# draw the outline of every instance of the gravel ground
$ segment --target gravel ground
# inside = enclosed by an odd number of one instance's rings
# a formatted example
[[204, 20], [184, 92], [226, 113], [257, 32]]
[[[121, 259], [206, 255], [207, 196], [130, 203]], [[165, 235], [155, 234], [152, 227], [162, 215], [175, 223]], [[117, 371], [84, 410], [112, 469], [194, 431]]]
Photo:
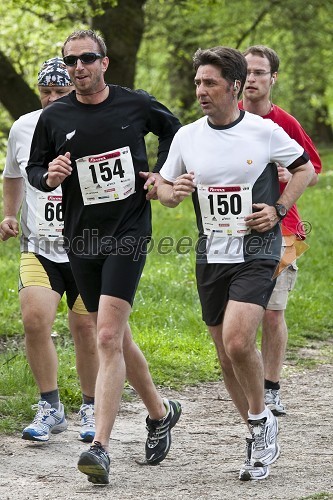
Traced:
[[79, 428], [76, 415], [68, 415], [69, 426], [67, 431], [51, 437], [50, 442], [42, 444], [24, 441], [18, 435], [2, 437], [0, 448], [0, 496], [1, 500], [14, 499], [95, 499], [109, 498], [114, 500], [145, 499], [211, 499], [236, 500], [261, 499], [299, 499], [311, 497], [321, 499], [333, 499], [333, 450], [332, 405], [333, 364], [326, 364], [310, 370], [291, 372], [283, 384], [283, 399], [288, 411], [287, 416], [279, 418], [281, 455], [278, 461], [272, 465], [270, 475], [267, 479], [256, 482], [242, 482], [238, 480], [238, 472], [244, 457], [246, 428], [237, 415], [222, 382], [189, 387], [181, 392], [165, 390], [164, 395], [179, 399], [183, 407], [182, 417], [172, 432], [173, 443], [169, 455], [163, 463], [155, 467], [137, 465], [135, 459], [143, 459], [145, 436], [145, 424], [146, 411], [140, 400], [122, 403], [110, 444], [112, 462], [110, 484], [104, 487], [91, 485], [76, 467], [78, 456], [88, 445], [77, 440]]

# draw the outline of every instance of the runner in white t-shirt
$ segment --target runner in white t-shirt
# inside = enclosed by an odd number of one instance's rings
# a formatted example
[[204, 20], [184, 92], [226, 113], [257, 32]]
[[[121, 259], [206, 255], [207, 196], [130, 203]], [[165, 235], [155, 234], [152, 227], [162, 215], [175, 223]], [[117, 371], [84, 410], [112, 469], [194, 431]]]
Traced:
[[[21, 256], [19, 280], [19, 296], [25, 335], [25, 344], [28, 361], [40, 393], [40, 399], [37, 405], [33, 405], [36, 415], [32, 423], [23, 430], [22, 439], [45, 442], [49, 440], [51, 433], [61, 432], [67, 428], [63, 404], [60, 402], [57, 378], [58, 366], [57, 354], [51, 336], [52, 327], [61, 297], [66, 293], [70, 331], [73, 337], [76, 353], [76, 364], [81, 386], [83, 401], [79, 414], [81, 419], [80, 440], [91, 442], [95, 434], [94, 413], [94, 391], [98, 365], [95, 327], [80, 297], [63, 244], [62, 192], [60, 187], [51, 193], [42, 193], [29, 184], [25, 170], [29, 157], [32, 138], [36, 124], [42, 112], [41, 109], [24, 115], [14, 122], [9, 135], [3, 187], [4, 218], [0, 226], [1, 238], [6, 240], [19, 234], [19, 225], [17, 217], [21, 206], [21, 234], [20, 238]], [[63, 62], [61, 58], [52, 58], [44, 63], [38, 75], [38, 88], [43, 109], [73, 90], [73, 86]]]
[[[278, 426], [277, 419], [264, 404], [264, 383], [262, 358], [256, 347], [256, 334], [275, 282], [273, 276], [280, 257], [281, 239], [279, 224], [281, 218], [305, 189], [314, 174], [306, 152], [277, 125], [272, 122], [238, 109], [238, 97], [243, 88], [247, 73], [247, 64], [243, 55], [237, 50], [224, 47], [217, 47], [207, 50], [198, 50], [194, 56], [196, 94], [202, 110], [206, 116], [180, 129], [175, 135], [167, 159], [160, 172], [163, 182], [159, 181], [157, 192], [161, 203], [174, 208], [186, 197], [192, 195], [199, 233], [197, 249], [197, 284], [204, 319], [216, 346], [226, 386], [235, 405], [250, 429], [251, 438], [247, 438], [247, 457], [238, 477], [242, 480], [263, 479], [269, 474], [268, 466], [279, 457], [279, 446], [277, 442]], [[293, 175], [283, 194], [279, 193], [278, 173], [275, 162], [290, 170]]]

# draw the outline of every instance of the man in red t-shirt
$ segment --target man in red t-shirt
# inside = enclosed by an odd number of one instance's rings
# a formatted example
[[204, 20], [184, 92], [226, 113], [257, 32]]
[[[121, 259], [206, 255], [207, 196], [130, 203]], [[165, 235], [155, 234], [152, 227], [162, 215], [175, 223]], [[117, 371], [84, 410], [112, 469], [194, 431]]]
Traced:
[[[285, 215], [283, 206], [278, 214], [281, 218], [284, 243], [282, 254], [288, 261], [288, 255], [292, 255], [296, 258], [289, 259], [290, 264], [279, 275], [269, 303], [265, 312], [262, 324], [262, 342], [261, 347], [264, 364], [265, 384], [265, 403], [275, 415], [283, 415], [287, 412], [281, 401], [279, 392], [280, 386], [279, 382], [286, 351], [288, 332], [284, 312], [286, 308], [289, 291], [293, 289], [297, 274], [295, 241], [305, 239], [305, 231], [299, 214], [295, 204]], [[248, 66], [247, 79], [243, 91], [243, 100], [239, 102], [239, 107], [247, 111], [270, 119], [279, 125], [306, 150], [315, 169], [315, 174], [309, 185], [314, 186], [318, 180], [318, 175], [322, 168], [320, 157], [311, 139], [296, 119], [271, 101], [272, 88], [277, 79], [279, 66], [279, 59], [275, 51], [265, 46], [257, 45], [248, 48], [244, 53]], [[291, 175], [288, 170], [278, 166], [281, 193], [290, 179]]]

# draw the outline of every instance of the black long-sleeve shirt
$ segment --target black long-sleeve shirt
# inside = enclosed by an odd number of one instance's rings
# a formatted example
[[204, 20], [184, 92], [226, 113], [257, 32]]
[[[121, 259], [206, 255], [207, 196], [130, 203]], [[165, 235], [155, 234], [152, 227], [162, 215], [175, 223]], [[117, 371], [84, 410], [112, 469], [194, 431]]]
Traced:
[[[174, 135], [181, 126], [180, 122], [167, 108], [146, 92], [141, 90], [136, 91], [115, 85], [109, 85], [109, 97], [100, 104], [94, 105], [79, 103], [74, 92], [52, 104], [43, 111], [35, 129], [27, 170], [29, 182], [39, 190], [50, 191], [43, 178], [49, 163], [58, 156], [70, 152], [73, 171], [62, 183], [64, 220], [64, 238], [69, 253], [73, 252], [87, 258], [106, 254], [115, 249], [126, 245], [128, 241], [134, 244], [151, 235], [151, 215], [150, 204], [146, 199], [146, 193], [143, 188], [144, 180], [139, 177], [139, 171], [149, 171], [145, 142], [145, 137], [150, 131], [159, 138], [157, 161], [154, 171], [159, 171], [166, 159]], [[127, 198], [113, 202], [84, 205], [77, 170], [76, 160], [83, 157], [100, 154], [118, 149], [124, 147], [129, 147], [133, 161], [135, 177], [135, 192]]]

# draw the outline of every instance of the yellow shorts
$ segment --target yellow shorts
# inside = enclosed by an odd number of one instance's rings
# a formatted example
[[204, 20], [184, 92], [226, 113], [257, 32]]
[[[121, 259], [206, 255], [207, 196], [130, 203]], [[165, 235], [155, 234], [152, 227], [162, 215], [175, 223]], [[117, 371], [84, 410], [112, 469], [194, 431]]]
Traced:
[[47, 288], [56, 291], [61, 297], [66, 292], [67, 305], [72, 311], [78, 314], [88, 314], [80, 295], [73, 276], [69, 262], [63, 263], [57, 263], [39, 255], [30, 252], [21, 254], [19, 276], [19, 291], [23, 288], [31, 286], [38, 286]]

